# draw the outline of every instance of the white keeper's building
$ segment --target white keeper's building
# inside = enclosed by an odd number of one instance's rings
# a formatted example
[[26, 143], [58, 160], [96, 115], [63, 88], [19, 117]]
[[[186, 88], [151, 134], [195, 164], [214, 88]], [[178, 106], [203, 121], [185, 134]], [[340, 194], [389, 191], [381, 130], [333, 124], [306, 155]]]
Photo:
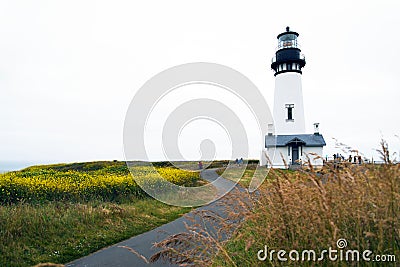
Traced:
[[285, 32], [278, 35], [278, 45], [275, 56], [272, 60], [271, 68], [273, 69], [275, 77], [274, 105], [273, 112], [274, 124], [268, 124], [268, 132], [265, 138], [265, 144], [261, 164], [271, 166], [275, 168], [296, 168], [308, 162], [307, 156], [311, 159], [311, 164], [315, 167], [322, 167], [323, 163], [322, 158], [318, 158], [316, 155], [322, 157], [323, 153], [323, 148], [326, 144], [324, 138], [319, 132], [319, 123], [314, 123], [314, 133], [308, 135], [305, 131], [304, 109], [301, 78], [302, 74], [302, 69], [306, 63], [305, 58], [302, 54], [298, 42], [299, 33], [291, 31], [288, 26]]

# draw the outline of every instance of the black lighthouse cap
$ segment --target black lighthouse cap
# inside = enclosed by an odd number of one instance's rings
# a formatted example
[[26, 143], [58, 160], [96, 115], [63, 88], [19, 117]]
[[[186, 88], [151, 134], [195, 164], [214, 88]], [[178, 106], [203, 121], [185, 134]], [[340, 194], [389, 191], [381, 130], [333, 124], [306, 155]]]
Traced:
[[277, 36], [278, 40], [278, 46], [276, 51], [275, 56], [272, 60], [271, 67], [275, 72], [275, 76], [281, 73], [292, 72], [296, 72], [302, 74], [302, 69], [306, 64], [305, 60], [304, 55], [301, 54], [301, 50], [298, 43], [297, 38], [299, 35], [297, 32], [291, 31], [289, 27], [286, 27], [286, 31], [282, 33]]
[[298, 38], [299, 34], [297, 32], [291, 31], [290, 32], [290, 28], [288, 25], [286, 28], [286, 32], [284, 32], [278, 35], [277, 38], [278, 39], [282, 36], [288, 34], [293, 34], [297, 36]]

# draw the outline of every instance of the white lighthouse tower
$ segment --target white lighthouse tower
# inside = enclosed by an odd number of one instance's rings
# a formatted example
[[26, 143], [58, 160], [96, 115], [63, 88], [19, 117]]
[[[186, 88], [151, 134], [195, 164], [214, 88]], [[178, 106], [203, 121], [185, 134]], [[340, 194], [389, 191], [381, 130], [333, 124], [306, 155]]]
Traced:
[[275, 130], [276, 134], [298, 134], [305, 133], [304, 109], [301, 78], [302, 74], [302, 69], [306, 64], [304, 56], [301, 55], [301, 51], [297, 39], [299, 35], [298, 33], [291, 31], [288, 26], [285, 32], [278, 35], [278, 45], [275, 57], [273, 59], [271, 66], [275, 73], [275, 81], [274, 102], [273, 113], [275, 124]]
[[265, 154], [270, 166], [278, 168], [288, 168], [301, 166], [310, 159], [313, 166], [323, 166], [322, 158], [316, 155], [322, 155], [322, 148], [326, 145], [323, 137], [319, 132], [319, 123], [316, 127], [313, 134], [306, 134], [305, 127], [304, 109], [301, 78], [302, 74], [302, 69], [306, 64], [305, 58], [301, 53], [300, 47], [298, 43], [298, 33], [290, 30], [288, 26], [285, 31], [277, 36], [278, 41], [278, 45], [275, 56], [272, 60], [271, 68], [274, 72], [275, 78], [274, 105], [273, 109], [274, 125], [269, 125], [268, 130], [268, 134], [265, 139]]

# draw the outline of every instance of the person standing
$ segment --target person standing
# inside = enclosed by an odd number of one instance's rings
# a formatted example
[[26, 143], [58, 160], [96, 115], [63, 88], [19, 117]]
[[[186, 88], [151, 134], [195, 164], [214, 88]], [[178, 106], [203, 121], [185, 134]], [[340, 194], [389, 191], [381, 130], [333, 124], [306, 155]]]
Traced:
[[199, 161], [198, 166], [200, 171], [201, 170], [203, 169], [203, 165], [202, 161]]

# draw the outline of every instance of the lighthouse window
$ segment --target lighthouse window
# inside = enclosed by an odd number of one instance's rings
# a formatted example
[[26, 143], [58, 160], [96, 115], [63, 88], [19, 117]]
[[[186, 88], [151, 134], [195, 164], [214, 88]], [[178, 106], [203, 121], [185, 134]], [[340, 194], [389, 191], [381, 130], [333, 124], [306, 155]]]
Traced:
[[289, 121], [293, 121], [294, 120], [293, 117], [293, 112], [294, 104], [286, 104], [285, 106], [287, 110], [287, 119], [285, 120]]
[[293, 119], [292, 108], [288, 108], [288, 120], [292, 120]]
[[287, 70], [292, 70], [292, 64], [288, 63], [287, 66]]

